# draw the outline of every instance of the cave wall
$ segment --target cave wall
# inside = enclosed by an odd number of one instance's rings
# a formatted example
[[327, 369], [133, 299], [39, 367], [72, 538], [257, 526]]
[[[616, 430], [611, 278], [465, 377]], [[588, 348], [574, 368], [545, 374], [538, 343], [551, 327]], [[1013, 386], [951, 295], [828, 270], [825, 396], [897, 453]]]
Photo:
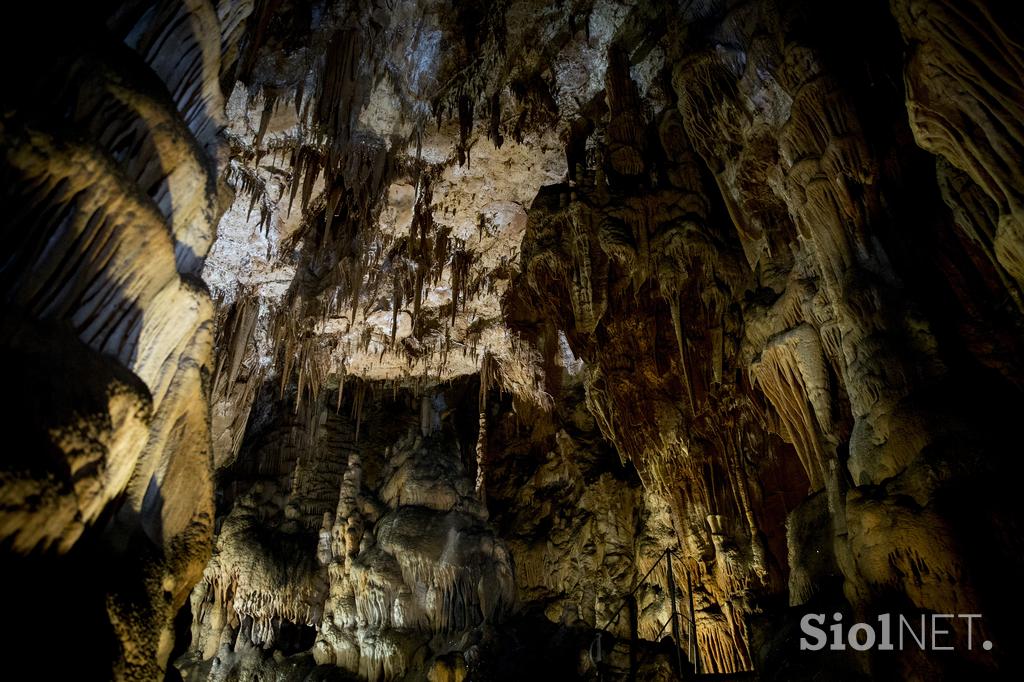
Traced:
[[[56, 13], [40, 7], [5, 27], [2, 99], [3, 351], [13, 401], [2, 417], [13, 442], [0, 470], [0, 529], [9, 598], [30, 620], [11, 644], [38, 657], [53, 613], [82, 624], [63, 667], [81, 659], [86, 677], [252, 679], [255, 675], [446, 679], [593, 675], [592, 638], [653, 566], [636, 599], [645, 675], [664, 680], [677, 656], [667, 643], [666, 550], [676, 576], [692, 577], [695, 628], [673, 636], [703, 672], [758, 671], [764, 679], [972, 678], [1011, 671], [1021, 553], [1013, 463], [1022, 384], [1022, 24], [1008, 3], [959, 0], [637, 2], [508, 0], [491, 4], [170, 0], [108, 4]], [[800, 615], [812, 608], [863, 620], [888, 611], [986, 614], [974, 638], [996, 641], [995, 650], [894, 656], [845, 652], [790, 660]], [[620, 647], [609, 649], [602, 674], [622, 679], [637, 672]], [[608, 636], [624, 642], [629, 623], [612, 619]]]
[[[10, 381], [30, 389], [4, 413], [4, 429], [14, 435], [4, 457], [0, 530], [13, 578], [5, 583], [5, 594], [32, 625], [16, 635], [14, 645], [28, 654], [41, 650], [40, 620], [61, 612], [87, 632], [71, 651], [116, 651], [113, 657], [84, 653], [89, 675], [148, 680], [161, 676], [173, 644], [172, 620], [208, 561], [213, 521], [213, 487], [208, 400], [213, 351], [214, 307], [199, 274], [215, 234], [221, 203], [219, 177], [225, 156], [217, 133], [224, 117], [221, 84], [251, 5], [244, 3], [169, 3], [147, 6], [132, 2], [109, 12], [28, 10], [20, 22], [4, 21], [4, 115], [0, 137], [3, 153], [3, 357]], [[31, 603], [31, 594], [42, 595], [42, 604]]]
[[[991, 58], [1006, 72], [1004, 34], [980, 28], [997, 17], [976, 6], [964, 17], [942, 3], [893, 4], [892, 11], [909, 50], [903, 67], [896, 28], [886, 6], [860, 8], [857, 15], [788, 3], [724, 3], [671, 48], [679, 55], [671, 74], [676, 106], [646, 118], [629, 71], [610, 53], [604, 109], [575, 128], [586, 132], [573, 183], [543, 189], [531, 208], [523, 249], [523, 279], [528, 288], [515, 305], [537, 310], [524, 318], [544, 337], [562, 328], [587, 366], [587, 400], [606, 437], [635, 465], [644, 483], [672, 500], [687, 563], [702, 579], [701, 653], [705, 669], [726, 672], [754, 666], [748, 615], [760, 610], [757, 597], [787, 590], [789, 606], [828, 602], [865, 620], [893, 605], [941, 613], [998, 611], [989, 566], [1012, 563], [1003, 532], [1017, 526], [1016, 514], [992, 498], [1013, 436], [995, 415], [1016, 402], [1016, 340], [997, 350], [977, 338], [985, 326], [972, 299], [999, 297], [998, 325], [1019, 328], [1012, 257], [998, 242], [1012, 229], [1012, 211], [998, 190], [974, 192], [972, 171], [1001, 177], [1018, 163], [997, 162], [992, 155], [1012, 144], [1012, 126], [996, 125], [962, 87]], [[957, 664], [909, 655], [902, 662], [854, 660], [861, 673], [957, 675]], [[872, 21], [887, 29], [875, 54], [858, 56], [847, 31]], [[979, 527], [965, 519], [962, 505], [985, 509], [987, 540], [977, 543]], [[940, 132], [953, 120], [978, 133], [959, 148], [964, 132]], [[992, 115], [1011, 117], [1017, 97], [1007, 95], [1006, 111], [993, 104]], [[974, 31], [994, 36], [992, 47], [972, 43]], [[998, 662], [973, 653], [980, 670], [991, 670]], [[979, 325], [963, 339], [946, 336]], [[925, 156], [912, 141], [942, 157]]]

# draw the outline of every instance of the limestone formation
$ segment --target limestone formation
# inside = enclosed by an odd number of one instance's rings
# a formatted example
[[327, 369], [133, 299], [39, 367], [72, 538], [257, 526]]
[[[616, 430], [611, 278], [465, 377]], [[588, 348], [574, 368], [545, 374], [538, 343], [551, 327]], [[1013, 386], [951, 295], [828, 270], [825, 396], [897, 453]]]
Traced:
[[[627, 0], [436, 2], [432, 0], [135, 0], [70, 8], [31, 6], [23, 19], [3, 21], [0, 144], [2, 330], [8, 445], [0, 470], [0, 537], [6, 592], [20, 627], [7, 640], [16, 655], [63, 679], [666, 680], [707, 673], [762, 679], [1017, 679], [1021, 551], [1015, 444], [1024, 383], [1024, 28], [1013, 3], [996, 0], [708, 0], [674, 3]], [[802, 616], [820, 612], [852, 624], [886, 615], [981, 614], [949, 624], [953, 650], [800, 649]]]

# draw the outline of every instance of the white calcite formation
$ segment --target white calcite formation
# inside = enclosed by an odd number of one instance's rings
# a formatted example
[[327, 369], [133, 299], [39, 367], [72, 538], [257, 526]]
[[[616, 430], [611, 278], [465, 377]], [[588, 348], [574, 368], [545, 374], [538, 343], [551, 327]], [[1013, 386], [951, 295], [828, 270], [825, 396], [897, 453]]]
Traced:
[[[337, 504], [334, 512], [323, 512], [320, 527], [311, 533], [312, 521], [298, 512], [311, 488], [299, 479], [316, 474], [297, 471], [287, 501], [276, 494], [276, 487], [259, 484], [239, 499], [221, 526], [212, 560], [193, 596], [193, 668], [224, 674], [245, 664], [245, 653], [256, 648], [273, 649], [289, 625], [316, 631], [312, 652], [316, 663], [336, 665], [372, 680], [392, 680], [421, 665], [441, 638], [456, 650], [465, 649], [480, 626], [500, 622], [515, 600], [515, 583], [508, 549], [489, 527], [485, 510], [476, 497], [457, 450], [435, 438], [409, 435], [380, 453], [350, 454], [342, 471], [335, 473]], [[363, 482], [361, 457], [381, 457], [380, 488], [371, 490]]]

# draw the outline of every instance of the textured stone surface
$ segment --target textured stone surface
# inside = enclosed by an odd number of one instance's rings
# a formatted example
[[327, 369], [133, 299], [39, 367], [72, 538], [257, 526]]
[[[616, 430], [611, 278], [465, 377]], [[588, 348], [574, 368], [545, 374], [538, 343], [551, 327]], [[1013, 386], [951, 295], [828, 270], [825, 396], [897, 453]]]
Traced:
[[[112, 16], [68, 14], [49, 24], [29, 19], [27, 52], [19, 57], [27, 68], [4, 75], [5, 117], [2, 130], [4, 235], [13, 241], [4, 269], [4, 355], [21, 364], [16, 373], [35, 386], [30, 411], [13, 427], [22, 456], [4, 463], [2, 537], [27, 568], [42, 556], [62, 555], [85, 576], [96, 576], [85, 593], [107, 596], [110, 642], [99, 629], [84, 638], [83, 647], [98, 640], [97, 651], [118, 651], [111, 674], [122, 679], [151, 679], [162, 674], [173, 645], [172, 621], [208, 559], [213, 520], [213, 487], [209, 425], [209, 377], [213, 360], [214, 311], [206, 286], [197, 277], [214, 237], [219, 212], [218, 163], [223, 161], [217, 134], [223, 112], [219, 81], [223, 50], [231, 50], [240, 36], [229, 30], [248, 15], [251, 5], [224, 6], [220, 16], [209, 2], [167, 3], [142, 16], [127, 7]], [[70, 602], [68, 619], [91, 623], [105, 608], [56, 589], [51, 599]], [[101, 575], [101, 565], [114, 560], [124, 566], [111, 574]], [[4, 35], [9, 49], [22, 45]]]
[[[12, 607], [29, 618], [12, 644], [39, 659], [54, 617], [81, 625], [55, 675], [79, 660], [88, 679], [573, 679], [670, 679], [677, 663], [727, 675], [752, 670], [762, 679], [972, 679], [1013, 675], [1022, 556], [1014, 461], [1024, 382], [1023, 28], [1010, 3], [983, 0], [789, 1], [504, 0], [496, 3], [142, 0], [5, 24], [0, 128], [2, 356], [14, 405], [1, 413], [12, 443], [0, 469], [0, 531]], [[809, 609], [870, 621], [880, 612], [984, 613], [975, 637], [996, 647], [944, 654], [831, 652], [796, 658], [799, 617]], [[678, 627], [673, 627], [668, 565], [677, 584]]]

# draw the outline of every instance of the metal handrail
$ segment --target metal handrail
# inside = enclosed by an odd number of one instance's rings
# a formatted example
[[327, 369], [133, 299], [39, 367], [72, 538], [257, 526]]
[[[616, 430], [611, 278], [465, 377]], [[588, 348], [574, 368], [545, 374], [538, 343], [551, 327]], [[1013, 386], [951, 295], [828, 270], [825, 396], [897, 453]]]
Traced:
[[628, 598], [634, 595], [644, 584], [646, 580], [661, 561], [670, 553], [675, 551], [671, 548], [667, 548], [647, 572], [637, 583], [631, 591], [624, 597], [620, 606], [614, 614], [600, 631], [605, 632], [609, 632], [608, 628], [616, 621], [621, 613], [622, 609], [626, 606]]
[[[666, 548], [650, 568], [637, 582], [630, 592], [625, 595], [619, 607], [602, 628], [598, 629], [595, 642], [598, 646], [598, 657], [602, 657], [601, 648], [601, 636], [606, 633], [610, 634], [609, 628], [617, 621], [623, 609], [629, 601], [646, 582], [657, 566], [667, 557], [675, 554], [675, 548]], [[667, 560], [669, 588], [672, 612], [671, 619], [664, 624], [656, 637], [660, 636], [671, 622], [674, 632], [675, 645], [677, 656], [677, 665], [680, 675], [683, 669], [681, 656], [682, 644], [678, 627], [678, 618], [682, 615], [677, 612], [675, 582], [672, 575], [671, 559]], [[689, 642], [689, 657], [696, 659], [697, 655], [696, 646], [696, 628], [695, 615], [693, 611], [692, 586], [689, 582], [689, 572], [687, 572], [688, 588], [690, 592], [690, 614], [687, 623], [687, 638]], [[691, 660], [695, 672], [699, 670], [697, 660]], [[594, 660], [592, 643], [590, 654], [591, 660]]]

